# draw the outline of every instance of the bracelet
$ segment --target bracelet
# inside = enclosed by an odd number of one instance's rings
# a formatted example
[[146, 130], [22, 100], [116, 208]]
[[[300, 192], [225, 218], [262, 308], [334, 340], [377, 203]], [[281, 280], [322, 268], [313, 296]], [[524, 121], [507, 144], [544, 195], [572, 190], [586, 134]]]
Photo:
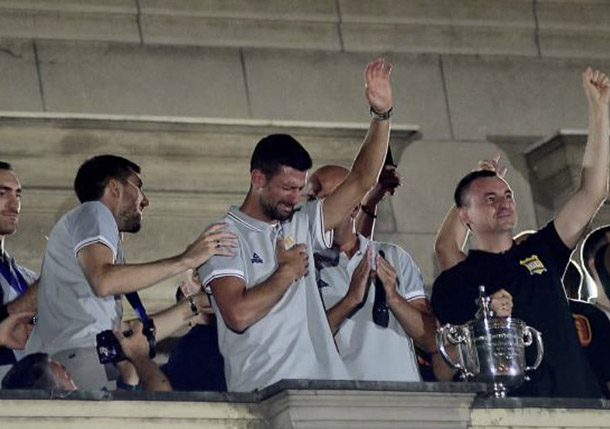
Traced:
[[369, 208], [365, 206], [361, 206], [361, 210], [367, 215], [373, 219], [376, 219], [377, 217], [377, 215], [373, 213], [373, 211]]
[[394, 107], [390, 107], [386, 112], [381, 113], [376, 111], [375, 110], [371, 105], [370, 109], [370, 113], [371, 117], [375, 120], [381, 121], [388, 120], [392, 116], [393, 108]]
[[199, 314], [199, 311], [197, 306], [194, 301], [194, 299], [192, 296], [188, 296], [186, 297], [189, 302], [190, 309], [193, 314], [193, 316], [195, 316]]

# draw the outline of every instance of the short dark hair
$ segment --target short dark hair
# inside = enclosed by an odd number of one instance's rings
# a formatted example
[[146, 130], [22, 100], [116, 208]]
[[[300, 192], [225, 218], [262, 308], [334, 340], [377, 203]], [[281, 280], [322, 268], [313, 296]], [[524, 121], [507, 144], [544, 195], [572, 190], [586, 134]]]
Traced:
[[589, 233], [583, 241], [581, 258], [586, 268], [587, 266], [586, 261], [594, 257], [601, 244], [605, 243], [608, 241], [605, 235], [608, 232], [610, 232], [610, 225], [606, 225], [598, 228]]
[[109, 180], [116, 179], [124, 182], [133, 173], [140, 173], [140, 166], [127, 159], [119, 156], [111, 155], [99, 155], [86, 160], [80, 167], [75, 178], [74, 185], [75, 192], [80, 202], [95, 201], [100, 199]]
[[11, 164], [7, 162], [1, 161], [0, 162], [0, 170], [8, 170], [12, 171], [13, 169]]
[[281, 166], [287, 166], [303, 172], [309, 170], [312, 166], [312, 160], [306, 149], [295, 139], [291, 136], [286, 134], [272, 134], [260, 140], [252, 153], [250, 165], [250, 171], [257, 169], [261, 170], [268, 177], [275, 175], [279, 170]]
[[50, 366], [49, 356], [45, 353], [34, 353], [26, 356], [21, 360], [14, 364], [12, 368], [7, 373], [2, 381], [2, 389], [30, 389], [51, 390], [58, 389], [59, 385], [57, 379]]
[[496, 172], [491, 170], [477, 170], [469, 173], [461, 179], [456, 187], [454, 194], [454, 201], [457, 207], [463, 207], [468, 205], [466, 198], [470, 185], [476, 180], [481, 178], [492, 177], [497, 177]]

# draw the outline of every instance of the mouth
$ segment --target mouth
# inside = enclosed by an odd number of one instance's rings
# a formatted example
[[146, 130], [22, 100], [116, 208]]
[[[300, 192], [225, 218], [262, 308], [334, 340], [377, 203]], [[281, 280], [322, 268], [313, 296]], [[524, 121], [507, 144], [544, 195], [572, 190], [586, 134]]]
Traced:
[[12, 213], [2, 213], [2, 215], [3, 217], [17, 221], [19, 217], [19, 215], [20, 214], [11, 212]]

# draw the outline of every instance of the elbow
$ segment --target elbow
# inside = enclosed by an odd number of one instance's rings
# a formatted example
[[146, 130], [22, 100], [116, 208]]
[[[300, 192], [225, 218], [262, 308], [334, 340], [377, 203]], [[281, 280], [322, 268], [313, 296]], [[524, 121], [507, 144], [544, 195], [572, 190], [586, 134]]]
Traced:
[[102, 279], [89, 279], [89, 283], [93, 292], [96, 297], [101, 298], [105, 298], [114, 295], [114, 292], [107, 281], [105, 281]]
[[235, 310], [230, 312], [230, 314], [223, 314], [223, 319], [226, 326], [233, 331], [238, 334], [245, 332], [251, 325], [253, 323], [252, 319], [248, 317], [243, 311]]

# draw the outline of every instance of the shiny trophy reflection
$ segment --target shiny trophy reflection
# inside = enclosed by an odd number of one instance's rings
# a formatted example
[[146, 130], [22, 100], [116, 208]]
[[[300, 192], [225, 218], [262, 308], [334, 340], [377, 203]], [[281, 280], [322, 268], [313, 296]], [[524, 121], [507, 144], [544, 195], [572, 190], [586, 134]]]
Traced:
[[[473, 320], [463, 325], [454, 325], [448, 324], [438, 329], [436, 336], [437, 346], [441, 355], [450, 366], [460, 372], [460, 377], [464, 380], [487, 383], [490, 396], [504, 398], [508, 389], [516, 388], [529, 379], [525, 372], [537, 369], [542, 360], [544, 352], [542, 340], [540, 332], [528, 326], [521, 320], [510, 317], [495, 317], [489, 307], [491, 299], [485, 295], [485, 286], [479, 286], [479, 297], [477, 301], [479, 308]], [[525, 362], [525, 348], [533, 343], [535, 338], [537, 346], [537, 356], [533, 366], [527, 366]], [[456, 347], [457, 362], [453, 361], [445, 347], [446, 342]]]

